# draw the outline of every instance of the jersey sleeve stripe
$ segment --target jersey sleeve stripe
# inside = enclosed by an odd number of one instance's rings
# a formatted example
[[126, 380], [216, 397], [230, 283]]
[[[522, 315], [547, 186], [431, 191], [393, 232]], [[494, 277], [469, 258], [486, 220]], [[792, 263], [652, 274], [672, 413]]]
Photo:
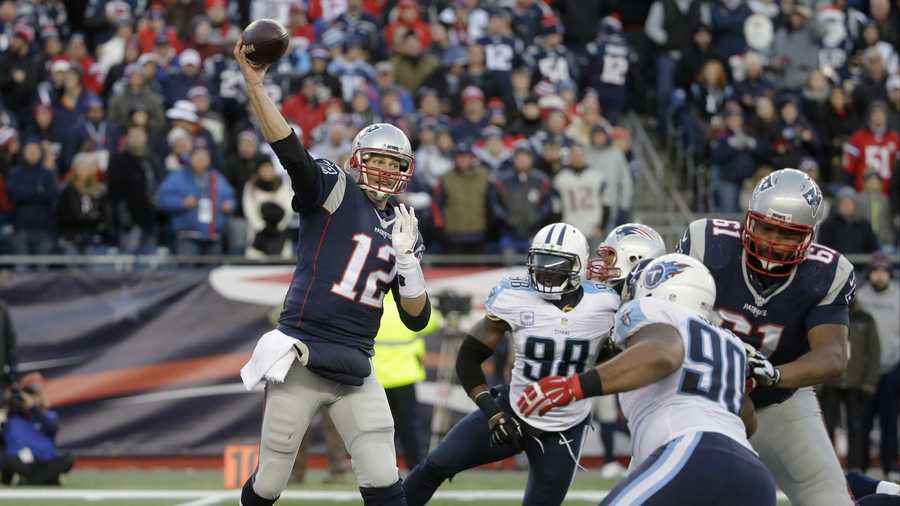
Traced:
[[820, 306], [832, 304], [841, 292], [853, 273], [853, 265], [842, 255], [840, 255], [832, 283], [826, 295], [818, 305]]
[[690, 251], [685, 253], [692, 257], [693, 257], [702, 262], [704, 261], [706, 232], [708, 220], [696, 220], [689, 225], [690, 243]]
[[338, 209], [342, 202], [346, 191], [346, 175], [342, 170], [338, 170], [337, 180], [331, 191], [322, 206], [329, 214], [333, 214]]

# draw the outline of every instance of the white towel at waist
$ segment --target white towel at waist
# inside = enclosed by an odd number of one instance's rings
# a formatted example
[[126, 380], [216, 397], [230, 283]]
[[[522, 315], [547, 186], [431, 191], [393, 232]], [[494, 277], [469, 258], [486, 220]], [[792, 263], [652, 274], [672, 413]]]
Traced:
[[[298, 357], [298, 353], [294, 346], [299, 344], [303, 349], [307, 348], [300, 341], [285, 334], [276, 329], [265, 334], [259, 339], [250, 359], [241, 370], [241, 377], [245, 387], [248, 391], [252, 390], [264, 379], [277, 382], [283, 382], [293, 363]], [[302, 360], [300, 364], [305, 365], [306, 360]], [[304, 358], [308, 358], [308, 352], [306, 352]]]

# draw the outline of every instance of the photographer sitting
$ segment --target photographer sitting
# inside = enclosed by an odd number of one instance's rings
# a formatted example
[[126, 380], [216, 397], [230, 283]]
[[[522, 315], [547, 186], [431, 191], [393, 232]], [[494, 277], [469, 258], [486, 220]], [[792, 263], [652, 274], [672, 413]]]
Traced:
[[33, 373], [23, 378], [20, 387], [13, 387], [10, 393], [8, 416], [3, 431], [5, 446], [4, 481], [11, 480], [13, 473], [20, 474], [19, 484], [40, 485], [60, 485], [59, 476], [73, 468], [75, 458], [71, 454], [59, 452], [54, 441], [59, 426], [57, 413], [50, 409], [42, 387], [43, 380], [39, 373]]

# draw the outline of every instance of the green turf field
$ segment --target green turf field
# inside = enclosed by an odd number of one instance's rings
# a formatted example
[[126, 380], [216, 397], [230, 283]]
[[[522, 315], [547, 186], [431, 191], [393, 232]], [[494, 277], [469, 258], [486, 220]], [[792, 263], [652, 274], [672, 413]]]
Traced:
[[[238, 491], [222, 491], [222, 474], [214, 471], [143, 471], [77, 471], [65, 476], [63, 486], [51, 488], [13, 487], [0, 487], [0, 504], [31, 506], [205, 506], [237, 504]], [[447, 506], [463, 504], [491, 506], [518, 504], [526, 482], [526, 472], [482, 471], [477, 470], [460, 474], [450, 483], [446, 483], [438, 492], [444, 496], [431, 502], [434, 506]], [[361, 504], [355, 485], [349, 481], [344, 484], [323, 484], [323, 472], [310, 472], [306, 484], [291, 486], [277, 505], [331, 506], [339, 504]], [[614, 485], [613, 481], [600, 479], [596, 471], [581, 472], [577, 476], [565, 505], [598, 504], [602, 495]], [[788, 506], [788, 501], [781, 501], [778, 506]]]

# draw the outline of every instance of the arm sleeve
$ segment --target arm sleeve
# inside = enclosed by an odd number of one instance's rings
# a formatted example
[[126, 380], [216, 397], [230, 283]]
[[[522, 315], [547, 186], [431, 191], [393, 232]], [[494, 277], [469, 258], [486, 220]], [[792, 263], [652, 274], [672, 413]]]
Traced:
[[663, 7], [661, 2], [654, 2], [651, 6], [646, 19], [644, 27], [645, 33], [650, 40], [659, 45], [664, 45], [667, 40], [667, 34], [663, 27]]
[[41, 427], [41, 431], [51, 436], [55, 436], [59, 428], [58, 415], [53, 411], [36, 408], [31, 411], [32, 416], [37, 420]]
[[706, 230], [707, 221], [704, 218], [691, 223], [684, 233], [680, 241], [676, 247], [675, 252], [691, 256], [702, 262], [704, 261]]
[[615, 317], [614, 332], [612, 338], [615, 344], [622, 346], [628, 338], [644, 327], [654, 322], [650, 321], [645, 314], [641, 305], [640, 300], [632, 300], [623, 305], [617, 312]]
[[425, 305], [421, 313], [417, 316], [412, 316], [404, 310], [400, 302], [401, 298], [399, 292], [398, 282], [395, 278], [395, 282], [391, 285], [391, 289], [397, 307], [398, 313], [403, 324], [411, 331], [418, 332], [426, 328], [431, 318], [431, 308], [430, 299], [426, 291], [426, 300]]
[[278, 159], [289, 175], [294, 195], [292, 206], [297, 212], [309, 212], [322, 203], [322, 196], [325, 191], [324, 182], [316, 163], [301, 143], [295, 132], [286, 137], [270, 144]]
[[158, 205], [160, 210], [168, 212], [176, 212], [185, 210], [183, 201], [187, 194], [179, 184], [176, 179], [180, 175], [176, 173], [171, 173], [162, 183], [158, 192]]
[[849, 307], [855, 295], [856, 285], [855, 275], [852, 264], [842, 255], [837, 259], [838, 263], [831, 286], [818, 305], [811, 310], [806, 319], [806, 326], [807, 332], [814, 327], [825, 324], [835, 324], [849, 326]]
[[487, 380], [481, 367], [482, 363], [493, 354], [493, 350], [471, 335], [467, 335], [460, 347], [457, 357], [456, 364], [456, 372], [462, 386], [467, 394], [480, 385], [486, 384]]
[[857, 171], [857, 167], [861, 159], [861, 151], [859, 147], [856, 143], [856, 137], [854, 134], [843, 147], [843, 165], [845, 171], [855, 176]]

